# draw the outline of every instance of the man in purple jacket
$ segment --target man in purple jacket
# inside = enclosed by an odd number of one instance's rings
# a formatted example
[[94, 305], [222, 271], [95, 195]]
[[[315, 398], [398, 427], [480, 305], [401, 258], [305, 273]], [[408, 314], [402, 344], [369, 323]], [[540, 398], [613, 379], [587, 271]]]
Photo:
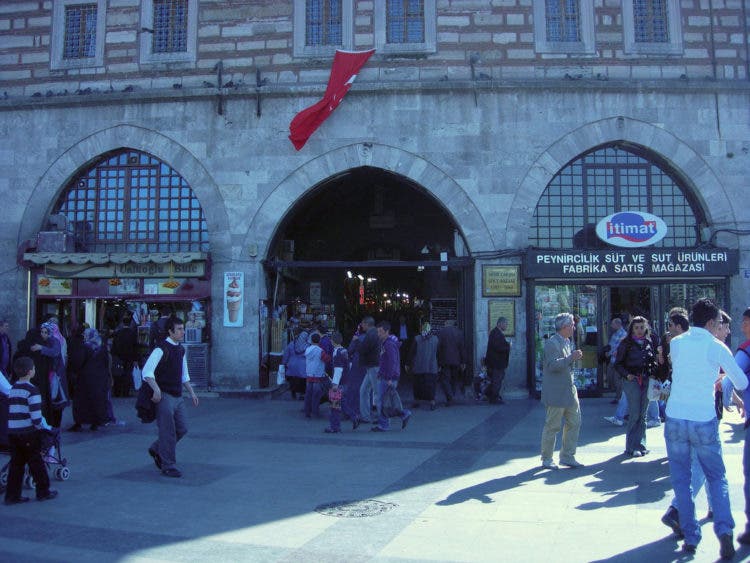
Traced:
[[396, 336], [390, 334], [391, 324], [387, 321], [382, 321], [376, 326], [381, 345], [378, 373], [378, 388], [380, 399], [380, 407], [378, 415], [378, 421], [371, 429], [375, 432], [383, 432], [389, 430], [389, 417], [398, 416], [402, 421], [402, 430], [406, 427], [411, 416], [411, 411], [403, 409], [397, 387], [400, 374], [400, 356], [399, 351], [400, 343]]

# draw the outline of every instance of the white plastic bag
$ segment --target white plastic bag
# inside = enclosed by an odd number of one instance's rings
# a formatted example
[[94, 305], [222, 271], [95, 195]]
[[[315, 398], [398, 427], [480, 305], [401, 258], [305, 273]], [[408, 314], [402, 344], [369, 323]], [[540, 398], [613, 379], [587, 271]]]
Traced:
[[276, 380], [277, 385], [281, 385], [285, 383], [285, 366], [286, 365], [282, 364], [278, 366], [277, 377], [277, 382]]
[[343, 371], [343, 367], [334, 367], [333, 370], [333, 384], [335, 385], [339, 385], [342, 377]]
[[660, 381], [654, 378], [649, 378], [648, 395], [648, 401], [654, 401], [659, 400], [661, 396], [661, 390], [662, 390]]
[[132, 376], [134, 388], [137, 392], [139, 390], [142, 384], [142, 372], [140, 367], [137, 364], [133, 366], [132, 372]]

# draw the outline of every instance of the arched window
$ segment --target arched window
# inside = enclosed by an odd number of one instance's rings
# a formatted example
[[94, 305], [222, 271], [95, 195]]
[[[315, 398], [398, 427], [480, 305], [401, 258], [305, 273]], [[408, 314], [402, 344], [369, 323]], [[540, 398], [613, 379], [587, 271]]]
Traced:
[[208, 251], [207, 227], [202, 209], [190, 186], [173, 168], [149, 154], [131, 149], [121, 149], [101, 157], [90, 167], [73, 178], [56, 204], [54, 213], [66, 216], [76, 236], [76, 250], [84, 252], [167, 252]]
[[698, 205], [689, 198], [689, 191], [666, 166], [635, 147], [621, 143], [596, 149], [577, 158], [561, 169], [549, 184], [537, 203], [530, 231], [530, 245], [540, 248], [589, 248], [606, 246], [596, 237], [595, 228], [598, 221], [610, 214], [626, 210], [647, 212], [661, 217], [668, 225], [668, 233], [655, 247], [692, 247], [699, 243], [699, 230], [703, 217]]

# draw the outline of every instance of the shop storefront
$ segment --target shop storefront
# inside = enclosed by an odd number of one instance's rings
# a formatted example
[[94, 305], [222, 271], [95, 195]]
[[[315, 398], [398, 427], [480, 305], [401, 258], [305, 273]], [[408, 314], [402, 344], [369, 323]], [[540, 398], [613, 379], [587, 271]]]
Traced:
[[148, 352], [150, 324], [158, 318], [161, 310], [166, 309], [186, 322], [185, 346], [192, 380], [198, 388], [207, 388], [210, 384], [209, 380], [210, 290], [207, 255], [200, 253], [191, 253], [142, 255], [28, 252], [22, 257], [29, 268], [29, 279], [35, 322], [37, 326], [50, 315], [58, 316], [63, 334], [72, 334], [75, 328], [84, 322], [107, 335], [116, 330], [127, 310], [138, 327], [139, 344], [143, 355]]
[[527, 340], [530, 377], [529, 387], [538, 393], [541, 389], [542, 371], [542, 353], [544, 341], [554, 333], [554, 317], [561, 312], [569, 312], [579, 317], [574, 344], [584, 352], [583, 358], [574, 365], [575, 382], [581, 393], [594, 395], [612, 389], [612, 382], [605, 380], [606, 367], [598, 362], [599, 351], [607, 344], [610, 334], [610, 322], [613, 317], [643, 316], [649, 320], [653, 330], [660, 334], [666, 330], [667, 312], [674, 307], [688, 308], [699, 297], [713, 297], [724, 309], [729, 307], [729, 277], [739, 272], [739, 251], [728, 249], [614, 248], [610, 250], [528, 251], [525, 272], [528, 284], [527, 319], [533, 319], [533, 330], [528, 331]]

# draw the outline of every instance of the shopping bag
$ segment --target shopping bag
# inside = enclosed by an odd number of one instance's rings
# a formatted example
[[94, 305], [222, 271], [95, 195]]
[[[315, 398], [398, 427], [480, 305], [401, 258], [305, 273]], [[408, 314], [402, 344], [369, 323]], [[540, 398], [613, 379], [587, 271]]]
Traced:
[[133, 385], [135, 390], [138, 391], [142, 384], [142, 372], [140, 367], [136, 363], [133, 367], [132, 372]]
[[278, 367], [276, 384], [280, 386], [281, 385], [285, 383], [285, 366], [286, 365], [282, 364], [278, 366]]
[[647, 396], [649, 401], [656, 401], [660, 399], [661, 395], [661, 382], [654, 378], [650, 378], [649, 381]]
[[387, 418], [397, 417], [401, 416], [403, 409], [398, 393], [395, 387], [389, 385], [384, 392], [381, 403], [381, 411], [383, 416]]

